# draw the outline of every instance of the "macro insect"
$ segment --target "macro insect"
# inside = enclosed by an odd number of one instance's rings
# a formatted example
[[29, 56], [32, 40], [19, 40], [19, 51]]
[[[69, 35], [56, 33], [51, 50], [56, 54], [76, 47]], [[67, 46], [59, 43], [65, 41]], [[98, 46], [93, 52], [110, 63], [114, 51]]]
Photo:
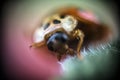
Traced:
[[88, 13], [75, 7], [65, 7], [67, 8], [62, 8], [55, 11], [49, 16], [43, 20], [40, 27], [35, 30], [34, 35], [34, 41], [32, 45], [29, 47], [36, 47], [38, 48], [43, 46], [47, 46], [49, 50], [50, 50], [56, 53], [57, 59], [60, 61], [62, 57], [62, 56], [66, 55], [70, 55], [72, 56], [77, 55], [78, 58], [82, 59], [81, 51], [84, 47], [85, 48], [87, 49], [89, 45], [94, 45], [95, 48], [98, 44], [96, 43], [103, 43], [107, 42], [110, 38], [110, 36], [111, 32], [112, 32], [110, 28], [104, 24], [100, 23], [94, 15]]

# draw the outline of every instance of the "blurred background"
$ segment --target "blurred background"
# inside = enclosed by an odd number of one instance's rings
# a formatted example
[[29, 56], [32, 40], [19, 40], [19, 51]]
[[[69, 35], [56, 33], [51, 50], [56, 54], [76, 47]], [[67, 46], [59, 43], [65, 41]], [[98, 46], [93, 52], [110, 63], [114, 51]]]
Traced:
[[[1, 77], [5, 79], [29, 80], [93, 80], [97, 79], [98, 80], [109, 79], [115, 77], [119, 77], [119, 60], [120, 56], [118, 47], [120, 47], [119, 44], [119, 33], [117, 10], [117, 8], [116, 4], [112, 1], [102, 0], [104, 1], [96, 0], [65, 0], [59, 0], [61, 1], [55, 0], [35, 0], [37, 1], [31, 0], [26, 0], [24, 1], [13, 1], [5, 2], [2, 8], [3, 16], [3, 45], [4, 47], [2, 55], [2, 69], [3, 74]], [[115, 40], [110, 45], [107, 49], [98, 50], [98, 51], [93, 50], [92, 52], [86, 53], [89, 55], [86, 55], [85, 60], [81, 61], [79, 61], [74, 57], [75, 58], [70, 58], [70, 57], [62, 62], [58, 62], [56, 56], [52, 55], [52, 52], [50, 51], [45, 47], [41, 48], [38, 50], [34, 49], [30, 49], [29, 46], [32, 42], [32, 36], [35, 29], [35, 28], [40, 26], [41, 19], [45, 16], [49, 14], [48, 13], [55, 9], [63, 6], [77, 6], [83, 9], [93, 11], [91, 12], [95, 13], [100, 20], [108, 25], [116, 31]]]

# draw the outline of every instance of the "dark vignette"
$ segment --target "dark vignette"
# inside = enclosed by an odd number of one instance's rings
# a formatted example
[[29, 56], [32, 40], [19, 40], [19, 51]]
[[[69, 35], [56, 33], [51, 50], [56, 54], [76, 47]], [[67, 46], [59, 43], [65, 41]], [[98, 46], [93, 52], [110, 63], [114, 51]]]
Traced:
[[[8, 80], [6, 79], [10, 80], [12, 79], [9, 79], [9, 77], [13, 79], [12, 80], [14, 80], [15, 76], [8, 76], [5, 74], [4, 65], [3, 61], [2, 61], [4, 57], [2, 54], [4, 54], [5, 50], [4, 45], [4, 35], [3, 37], [5, 27], [4, 24], [3, 20], [4, 22], [4, 8], [7, 3], [15, 4], [20, 2], [24, 2], [28, 0], [1, 0], [0, 3], [0, 8], [1, 12], [0, 19], [1, 24], [0, 29], [1, 27], [0, 31], [1, 29], [0, 34], [1, 34], [0, 43], [1, 41], [0, 46], [1, 44], [0, 49], [0, 60], [1, 58], [0, 63], [0, 80]], [[117, 53], [119, 55], [112, 55], [115, 57], [116, 61], [116, 67], [117, 65], [116, 70], [116, 74], [115, 74], [110, 78], [113, 80], [120, 80], [120, 39], [118, 36], [118, 39], [115, 43], [114, 45], [117, 49], [118, 50]], [[120, 30], [119, 32], [120, 28], [119, 19], [120, 19], [118, 13], [119, 15], [119, 4], [118, 3], [120, 2], [113, 0], [101, 0], [103, 1], [107, 4], [109, 5], [113, 4], [116, 5], [116, 13], [118, 26], [119, 36], [120, 34]]]

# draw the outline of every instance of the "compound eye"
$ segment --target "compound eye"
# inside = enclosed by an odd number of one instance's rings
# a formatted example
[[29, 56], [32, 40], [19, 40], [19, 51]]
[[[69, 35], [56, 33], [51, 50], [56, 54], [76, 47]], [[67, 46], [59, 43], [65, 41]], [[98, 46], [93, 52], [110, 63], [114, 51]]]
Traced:
[[49, 42], [48, 44], [47, 42], [47, 46], [49, 50], [54, 51], [53, 43], [54, 44], [53, 42]]

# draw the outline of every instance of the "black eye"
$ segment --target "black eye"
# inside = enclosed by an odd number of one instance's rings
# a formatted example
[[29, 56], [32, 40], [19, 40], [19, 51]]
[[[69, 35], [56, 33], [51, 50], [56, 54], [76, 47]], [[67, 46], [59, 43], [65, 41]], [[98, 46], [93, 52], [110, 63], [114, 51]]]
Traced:
[[51, 23], [47, 23], [44, 27], [44, 30], [48, 28], [50, 24]]
[[53, 21], [54, 24], [58, 24], [62, 22], [61, 21], [56, 19], [54, 20]]
[[65, 16], [67, 15], [64, 14], [60, 15], [61, 20], [62, 19], [66, 17]]

